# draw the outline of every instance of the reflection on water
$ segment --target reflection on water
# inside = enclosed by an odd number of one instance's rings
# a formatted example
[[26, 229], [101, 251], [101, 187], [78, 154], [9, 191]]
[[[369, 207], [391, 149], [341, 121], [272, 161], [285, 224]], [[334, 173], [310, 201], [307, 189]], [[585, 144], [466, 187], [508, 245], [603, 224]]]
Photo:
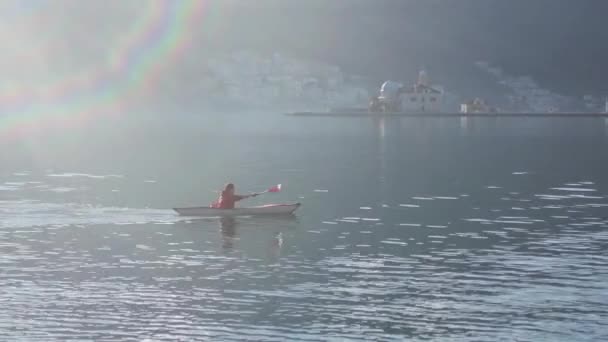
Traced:
[[[298, 224], [298, 218], [295, 215], [291, 216], [284, 216], [260, 218], [244, 217], [240, 218], [230, 217], [219, 218], [218, 220], [223, 241], [222, 247], [228, 250], [233, 249], [236, 243], [241, 239], [239, 235], [239, 228], [253, 230], [262, 229], [267, 231], [260, 233], [267, 241], [272, 250], [278, 251], [281, 247], [283, 243], [283, 231], [287, 231], [296, 228]], [[246, 244], [250, 241], [243, 241], [242, 244]]]
[[235, 218], [229, 217], [224, 217], [219, 219], [221, 232], [223, 239], [224, 243], [222, 248], [229, 249], [233, 248], [234, 242], [235, 237], [236, 239], [236, 229], [237, 223]]
[[[134, 144], [131, 151], [115, 148], [116, 163], [105, 162], [86, 172], [91, 162], [75, 152], [53, 164], [73, 166], [50, 171], [44, 160], [18, 168], [4, 162], [0, 182], [0, 336], [7, 340], [143, 340], [156, 341], [195, 340], [343, 340], [556, 341], [605, 340], [608, 284], [608, 164], [602, 152], [607, 146], [600, 122], [532, 121], [531, 126], [507, 120], [482, 121], [470, 118], [463, 134], [462, 120], [383, 120], [283, 121], [279, 135], [273, 127], [231, 132], [223, 154], [208, 153], [200, 141], [200, 125], [184, 125], [177, 134], [167, 134], [165, 125], [147, 134], [161, 140], [158, 145]], [[262, 196], [247, 204], [301, 200], [304, 204], [296, 217], [266, 218], [247, 217], [198, 219], [181, 217], [167, 209], [173, 206], [206, 203], [226, 177], [234, 180], [242, 188], [262, 188], [278, 179], [287, 185], [282, 193]], [[133, 154], [155, 156], [155, 167], [129, 157]], [[571, 126], [567, 140], [554, 134]], [[85, 146], [86, 156], [96, 146]]]
[[387, 194], [387, 188], [388, 186], [386, 176], [387, 178], [386, 169], [387, 165], [386, 134], [386, 123], [387, 119], [383, 118], [374, 119], [374, 123], [376, 124], [377, 147], [378, 146], [376, 153], [378, 160], [377, 164], [378, 166], [378, 171], [377, 171], [381, 196], [382, 199], [386, 198]]
[[469, 118], [467, 117], [461, 117], [460, 120], [460, 124], [461, 134], [465, 136], [469, 134], [468, 129], [469, 131]]

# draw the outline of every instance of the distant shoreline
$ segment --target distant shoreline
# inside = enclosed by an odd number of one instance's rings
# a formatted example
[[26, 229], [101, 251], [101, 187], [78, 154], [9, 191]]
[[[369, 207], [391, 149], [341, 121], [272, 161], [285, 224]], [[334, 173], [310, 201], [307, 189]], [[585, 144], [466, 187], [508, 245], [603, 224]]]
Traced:
[[358, 112], [294, 112], [284, 113], [285, 115], [299, 117], [380, 117], [425, 117], [429, 118], [462, 117], [517, 117], [521, 118], [532, 117], [568, 117], [591, 118], [608, 118], [608, 113], [574, 112], [536, 113], [514, 112], [499, 112], [477, 113], [461, 113], [457, 112], [435, 113], [413, 112], [403, 113], [405, 112], [392, 112], [380, 113]]

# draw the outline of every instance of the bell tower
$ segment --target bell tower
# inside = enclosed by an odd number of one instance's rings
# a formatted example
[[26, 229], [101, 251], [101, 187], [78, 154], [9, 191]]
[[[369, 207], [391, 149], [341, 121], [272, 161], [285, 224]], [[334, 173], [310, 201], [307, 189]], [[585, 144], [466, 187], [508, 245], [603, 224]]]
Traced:
[[420, 85], [427, 86], [428, 88], [429, 84], [429, 78], [427, 73], [425, 69], [419, 70], [418, 81], [417, 83]]

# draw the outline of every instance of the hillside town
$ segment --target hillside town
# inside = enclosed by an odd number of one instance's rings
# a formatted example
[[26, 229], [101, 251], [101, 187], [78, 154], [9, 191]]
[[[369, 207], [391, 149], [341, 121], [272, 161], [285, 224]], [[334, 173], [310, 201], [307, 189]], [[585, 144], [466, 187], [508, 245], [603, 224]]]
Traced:
[[268, 108], [276, 107], [323, 108], [335, 106], [350, 106], [356, 104], [367, 103], [370, 95], [366, 82], [361, 76], [348, 75], [341, 71], [339, 67], [325, 64], [298, 60], [286, 57], [277, 53], [267, 58], [251, 52], [240, 52], [230, 55], [213, 58], [208, 60], [205, 66], [204, 77], [198, 82], [202, 95], [212, 103], [222, 104], [226, 103], [246, 105], [251, 107]]

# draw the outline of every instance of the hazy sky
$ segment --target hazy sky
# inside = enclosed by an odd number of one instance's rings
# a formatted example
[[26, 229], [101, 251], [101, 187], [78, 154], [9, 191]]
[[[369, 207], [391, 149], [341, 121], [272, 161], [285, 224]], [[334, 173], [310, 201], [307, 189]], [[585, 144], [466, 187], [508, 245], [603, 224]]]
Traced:
[[[608, 7], [608, 0], [404, 0], [400, 1], [378, 0], [258, 0], [254, 1], [236, 0], [203, 1], [205, 5], [200, 20], [186, 34], [195, 41], [189, 54], [190, 58], [201, 58], [219, 51], [250, 49], [266, 52], [275, 51], [302, 57], [317, 59], [339, 65], [351, 72], [381, 78], [395, 75], [396, 79], [412, 75], [418, 67], [425, 65], [448, 78], [462, 78], [461, 69], [477, 60], [487, 60], [514, 73], [529, 74], [556, 88], [575, 92], [601, 88], [608, 77], [605, 62], [608, 58], [608, 30], [604, 28]], [[5, 0], [0, 5], [0, 37], [6, 48], [0, 59], [0, 68], [5, 82], [22, 82], [76, 69], [107, 64], [114, 46], [144, 12], [142, 2], [137, 0], [27, 0]], [[167, 2], [163, 0], [148, 0], [145, 4]]]

